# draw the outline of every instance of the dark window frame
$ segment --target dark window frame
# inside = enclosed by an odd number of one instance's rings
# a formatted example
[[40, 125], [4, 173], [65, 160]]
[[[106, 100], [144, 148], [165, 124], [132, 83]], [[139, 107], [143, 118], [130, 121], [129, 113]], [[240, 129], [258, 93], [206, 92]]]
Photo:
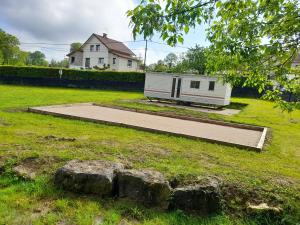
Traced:
[[94, 50], [94, 45], [90, 45], [90, 52], [93, 52]]
[[208, 90], [210, 91], [214, 91], [215, 89], [215, 81], [209, 81], [209, 86]]
[[128, 60], [127, 65], [128, 67], [132, 67], [133, 60], [132, 62], [132, 60]]
[[116, 64], [116, 58], [114, 56], [113, 60], [113, 64]]
[[200, 89], [200, 81], [191, 80], [190, 84], [190, 88], [195, 89]]
[[98, 64], [104, 64], [104, 58], [103, 57], [99, 57], [98, 60]]
[[75, 62], [75, 57], [73, 55], [71, 58], [71, 64]]
[[97, 44], [96, 46], [96, 50], [97, 52], [100, 51], [100, 44]]

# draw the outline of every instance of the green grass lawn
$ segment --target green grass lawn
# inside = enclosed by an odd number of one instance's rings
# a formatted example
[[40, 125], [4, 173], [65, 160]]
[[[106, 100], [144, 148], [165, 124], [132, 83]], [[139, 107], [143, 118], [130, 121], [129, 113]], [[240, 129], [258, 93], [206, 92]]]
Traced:
[[[0, 224], [92, 224], [98, 217], [106, 224], [119, 224], [121, 220], [126, 224], [238, 224], [274, 223], [269, 218], [247, 217], [242, 212], [247, 201], [259, 202], [263, 201], [281, 205], [284, 209], [283, 217], [286, 222], [295, 223], [300, 219], [300, 195], [300, 109], [290, 114], [282, 112], [269, 102], [260, 100], [243, 98], [233, 98], [232, 102], [248, 104], [239, 115], [225, 116], [195, 112], [167, 107], [150, 106], [128, 100], [142, 99], [144, 94], [136, 92], [128, 92], [31, 87], [0, 85], [0, 161], [4, 162], [6, 170], [0, 177]], [[79, 159], [103, 159], [121, 162], [134, 168], [148, 168], [158, 170], [171, 180], [176, 177], [187, 183], [192, 182], [204, 176], [215, 176], [223, 180], [226, 203], [226, 209], [221, 214], [206, 218], [183, 214], [181, 211], [168, 212], [146, 209], [141, 206], [124, 201], [102, 200], [92, 196], [81, 196], [63, 192], [54, 187], [51, 180], [54, 171], [67, 161], [74, 158]], [[258, 153], [237, 148], [162, 134], [156, 134], [132, 129], [78, 121], [31, 113], [25, 111], [28, 106], [36, 106], [80, 102], [95, 102], [110, 105], [117, 105], [125, 107], [202, 117], [252, 124], [269, 127], [271, 131], [268, 137], [267, 145], [262, 153]], [[11, 167], [23, 159], [32, 156], [42, 158], [53, 158], [58, 159], [46, 168], [43, 174], [34, 181], [28, 181], [17, 178], [11, 171]], [[51, 135], [58, 137], [75, 138], [75, 141], [61, 141], [46, 137]]]

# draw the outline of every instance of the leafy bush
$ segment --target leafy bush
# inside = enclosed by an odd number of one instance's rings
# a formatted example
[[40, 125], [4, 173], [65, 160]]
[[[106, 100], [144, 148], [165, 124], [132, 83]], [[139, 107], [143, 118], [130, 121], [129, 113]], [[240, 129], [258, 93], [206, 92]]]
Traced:
[[[104, 81], [119, 82], [144, 82], [145, 78], [145, 74], [138, 72], [127, 72], [105, 71], [81, 70], [53, 68], [45, 67], [28, 67], [22, 66], [24, 67], [14, 66], [0, 66], [0, 77], [7, 77], [30, 78], [48, 78], [67, 80], [71, 80], [69, 81], [76, 80]], [[62, 70], [62, 74], [60, 77], [59, 70]]]

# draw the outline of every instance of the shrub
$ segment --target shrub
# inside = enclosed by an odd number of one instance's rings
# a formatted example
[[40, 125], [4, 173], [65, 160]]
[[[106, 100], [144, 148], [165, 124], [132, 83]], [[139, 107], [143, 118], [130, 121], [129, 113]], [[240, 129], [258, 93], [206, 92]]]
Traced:
[[[145, 78], [145, 74], [138, 72], [128, 72], [106, 71], [80, 70], [61, 68], [38, 67], [4, 66], [0, 66], [0, 77], [32, 78], [40, 78], [69, 80], [72, 81], [78, 81], [82, 80], [89, 81], [99, 81], [122, 82], [135, 82], [140, 83], [144, 82]], [[62, 70], [62, 75], [59, 74], [59, 70]]]

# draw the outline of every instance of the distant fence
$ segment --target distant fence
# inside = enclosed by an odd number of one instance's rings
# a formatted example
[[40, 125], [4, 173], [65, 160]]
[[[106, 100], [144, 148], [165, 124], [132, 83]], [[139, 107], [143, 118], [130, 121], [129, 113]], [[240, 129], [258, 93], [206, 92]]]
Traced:
[[28, 67], [6, 66], [0, 66], [0, 82], [7, 84], [21, 84], [26, 85], [49, 86], [71, 87], [86, 88], [116, 89], [125, 90], [133, 89], [136, 90], [143, 90], [145, 77], [145, 73], [135, 72], [128, 72], [106, 71], [82, 70], [66, 69], [43, 67]]
[[[10, 66], [0, 66], [0, 82], [7, 84], [18, 84], [25, 85], [46, 86], [70, 87], [83, 88], [107, 89], [126, 90], [135, 90], [142, 91], [144, 87], [145, 73], [137, 72], [102, 71], [88, 70], [62, 69], [58, 68], [44, 67]], [[255, 88], [234, 87], [232, 91], [232, 96], [241, 97], [252, 97], [256, 98], [261, 96]]]

